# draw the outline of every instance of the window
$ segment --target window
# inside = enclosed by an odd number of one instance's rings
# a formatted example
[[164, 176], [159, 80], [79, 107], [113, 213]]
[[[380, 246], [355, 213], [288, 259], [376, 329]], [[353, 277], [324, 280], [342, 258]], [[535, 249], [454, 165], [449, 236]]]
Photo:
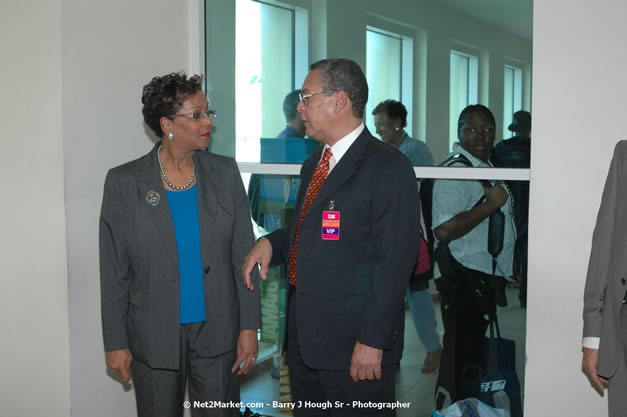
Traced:
[[450, 87], [449, 120], [449, 149], [452, 149], [453, 143], [457, 141], [457, 120], [461, 111], [467, 106], [478, 102], [478, 57], [476, 56], [452, 50], [450, 54]]
[[503, 119], [503, 138], [508, 138], [513, 135], [507, 128], [511, 122], [511, 118], [514, 112], [523, 109], [523, 84], [522, 77], [523, 73], [522, 69], [509, 65], [505, 65], [504, 70], [504, 96]]
[[369, 97], [366, 109], [366, 124], [371, 132], [375, 133], [372, 111], [377, 104], [387, 99], [392, 99], [402, 102], [408, 111], [407, 124], [407, 131], [412, 132], [412, 112], [413, 90], [412, 83], [413, 39], [369, 26], [366, 33], [367, 37], [366, 48], [366, 76], [369, 87]]
[[236, 138], [236, 159], [241, 162], [259, 162], [260, 149], [259, 144], [259, 137], [273, 137], [285, 127], [285, 119], [282, 109], [282, 102], [287, 93], [296, 88], [296, 60], [307, 55], [306, 46], [304, 51], [300, 48], [299, 53], [295, 53], [295, 27], [304, 20], [298, 17], [296, 10], [292, 9], [250, 0], [236, 0], [236, 116], [235, 134]]

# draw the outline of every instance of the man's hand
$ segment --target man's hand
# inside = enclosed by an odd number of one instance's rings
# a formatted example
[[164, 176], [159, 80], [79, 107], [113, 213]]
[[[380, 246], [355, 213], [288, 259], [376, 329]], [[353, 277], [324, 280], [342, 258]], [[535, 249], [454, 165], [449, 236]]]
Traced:
[[[238, 375], [246, 374], [253, 366], [257, 358], [258, 353], [257, 330], [241, 330], [240, 333], [237, 344], [237, 359], [231, 370], [232, 373], [237, 372]], [[243, 362], [245, 364], [240, 368], [240, 367]]]
[[106, 352], [106, 365], [113, 370], [119, 373], [124, 381], [126, 382], [131, 379], [130, 366], [133, 359], [129, 349], [120, 349]]
[[381, 366], [383, 351], [360, 343], [356, 342], [351, 361], [350, 375], [353, 381], [357, 382], [361, 380], [379, 380], [381, 377]]
[[261, 238], [250, 251], [245, 258], [244, 263], [242, 266], [242, 277], [247, 288], [252, 291], [255, 289], [251, 279], [251, 273], [258, 263], [261, 266], [260, 273], [261, 278], [266, 280], [269, 266], [272, 256], [272, 247], [270, 243], [266, 238]]
[[598, 376], [597, 372], [598, 370], [599, 349], [585, 348], [584, 346], [583, 350], [582, 369], [589, 379], [595, 389], [602, 395], [604, 391], [608, 384], [608, 380], [602, 377]]

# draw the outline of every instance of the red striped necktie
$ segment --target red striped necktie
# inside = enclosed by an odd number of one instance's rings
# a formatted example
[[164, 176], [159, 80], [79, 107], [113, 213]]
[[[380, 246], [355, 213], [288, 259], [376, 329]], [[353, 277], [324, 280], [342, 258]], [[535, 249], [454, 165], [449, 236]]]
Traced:
[[304, 219], [308, 212], [315, 198], [327, 177], [329, 170], [329, 159], [333, 156], [330, 148], [326, 148], [323, 157], [317, 166], [313, 174], [298, 221], [293, 245], [291, 249], [288, 268], [288, 273], [290, 284], [295, 285], [296, 283], [296, 259], [297, 255], [300, 229]]

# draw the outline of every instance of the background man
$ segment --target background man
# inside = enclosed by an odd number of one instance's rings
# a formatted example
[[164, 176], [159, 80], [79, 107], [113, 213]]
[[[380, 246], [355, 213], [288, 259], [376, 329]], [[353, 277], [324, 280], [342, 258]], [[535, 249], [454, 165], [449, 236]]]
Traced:
[[[275, 137], [278, 139], [302, 139], [305, 135], [305, 129], [303, 120], [300, 117], [297, 107], [300, 101], [301, 89], [296, 89], [287, 94], [284, 99], [282, 105], [283, 111], [286, 121], [286, 127]], [[264, 213], [261, 207], [261, 188], [262, 176], [258, 174], [252, 174], [249, 181], [248, 192], [249, 206], [252, 220], [260, 227], [264, 227], [268, 231], [274, 230], [273, 224], [281, 223], [275, 219], [267, 224], [265, 221], [267, 216], [279, 218], [277, 214], [273, 215], [268, 213]], [[288, 202], [293, 187], [297, 181], [297, 177], [289, 176], [282, 176], [283, 185], [284, 203]]]
[[288, 360], [293, 401], [342, 402], [344, 406], [326, 410], [303, 408], [294, 410], [297, 416], [317, 415], [366, 416], [395, 415], [391, 409], [352, 408], [352, 401], [381, 403], [394, 401], [396, 365], [402, 354], [404, 326], [403, 299], [418, 248], [419, 218], [419, 202], [414, 173], [408, 159], [397, 150], [375, 139], [364, 126], [362, 120], [369, 89], [364, 74], [356, 63], [343, 59], [328, 59], [313, 64], [303, 85], [299, 107], [308, 135], [325, 144], [307, 159], [301, 169], [301, 185], [292, 222], [288, 228], [275, 231], [259, 241], [246, 257], [242, 272], [246, 281], [257, 262], [261, 265], [261, 274], [265, 277], [269, 265], [289, 261], [290, 292], [288, 308]]
[[[512, 122], [507, 128], [515, 134], [512, 138], [499, 142], [494, 148], [495, 159], [493, 164], [498, 167], [513, 168], [530, 168], [530, 148], [531, 114], [523, 109], [514, 113]], [[521, 307], [526, 309], [527, 287], [528, 240], [529, 194], [529, 181], [506, 181], [513, 197], [514, 217], [517, 234], [516, 242], [520, 259], [521, 269], [519, 299]]]
[[277, 138], [305, 138], [305, 129], [304, 122], [301, 118], [297, 108], [300, 102], [301, 89], [297, 89], [287, 94], [283, 102], [283, 111], [286, 121], [286, 127], [277, 136]]

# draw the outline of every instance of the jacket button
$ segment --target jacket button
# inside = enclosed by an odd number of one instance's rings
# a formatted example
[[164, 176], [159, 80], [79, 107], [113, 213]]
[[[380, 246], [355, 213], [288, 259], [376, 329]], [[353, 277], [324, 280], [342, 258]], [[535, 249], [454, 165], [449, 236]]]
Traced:
[[210, 272], [210, 267], [206, 267], [204, 270], [204, 273], [207, 274]]

